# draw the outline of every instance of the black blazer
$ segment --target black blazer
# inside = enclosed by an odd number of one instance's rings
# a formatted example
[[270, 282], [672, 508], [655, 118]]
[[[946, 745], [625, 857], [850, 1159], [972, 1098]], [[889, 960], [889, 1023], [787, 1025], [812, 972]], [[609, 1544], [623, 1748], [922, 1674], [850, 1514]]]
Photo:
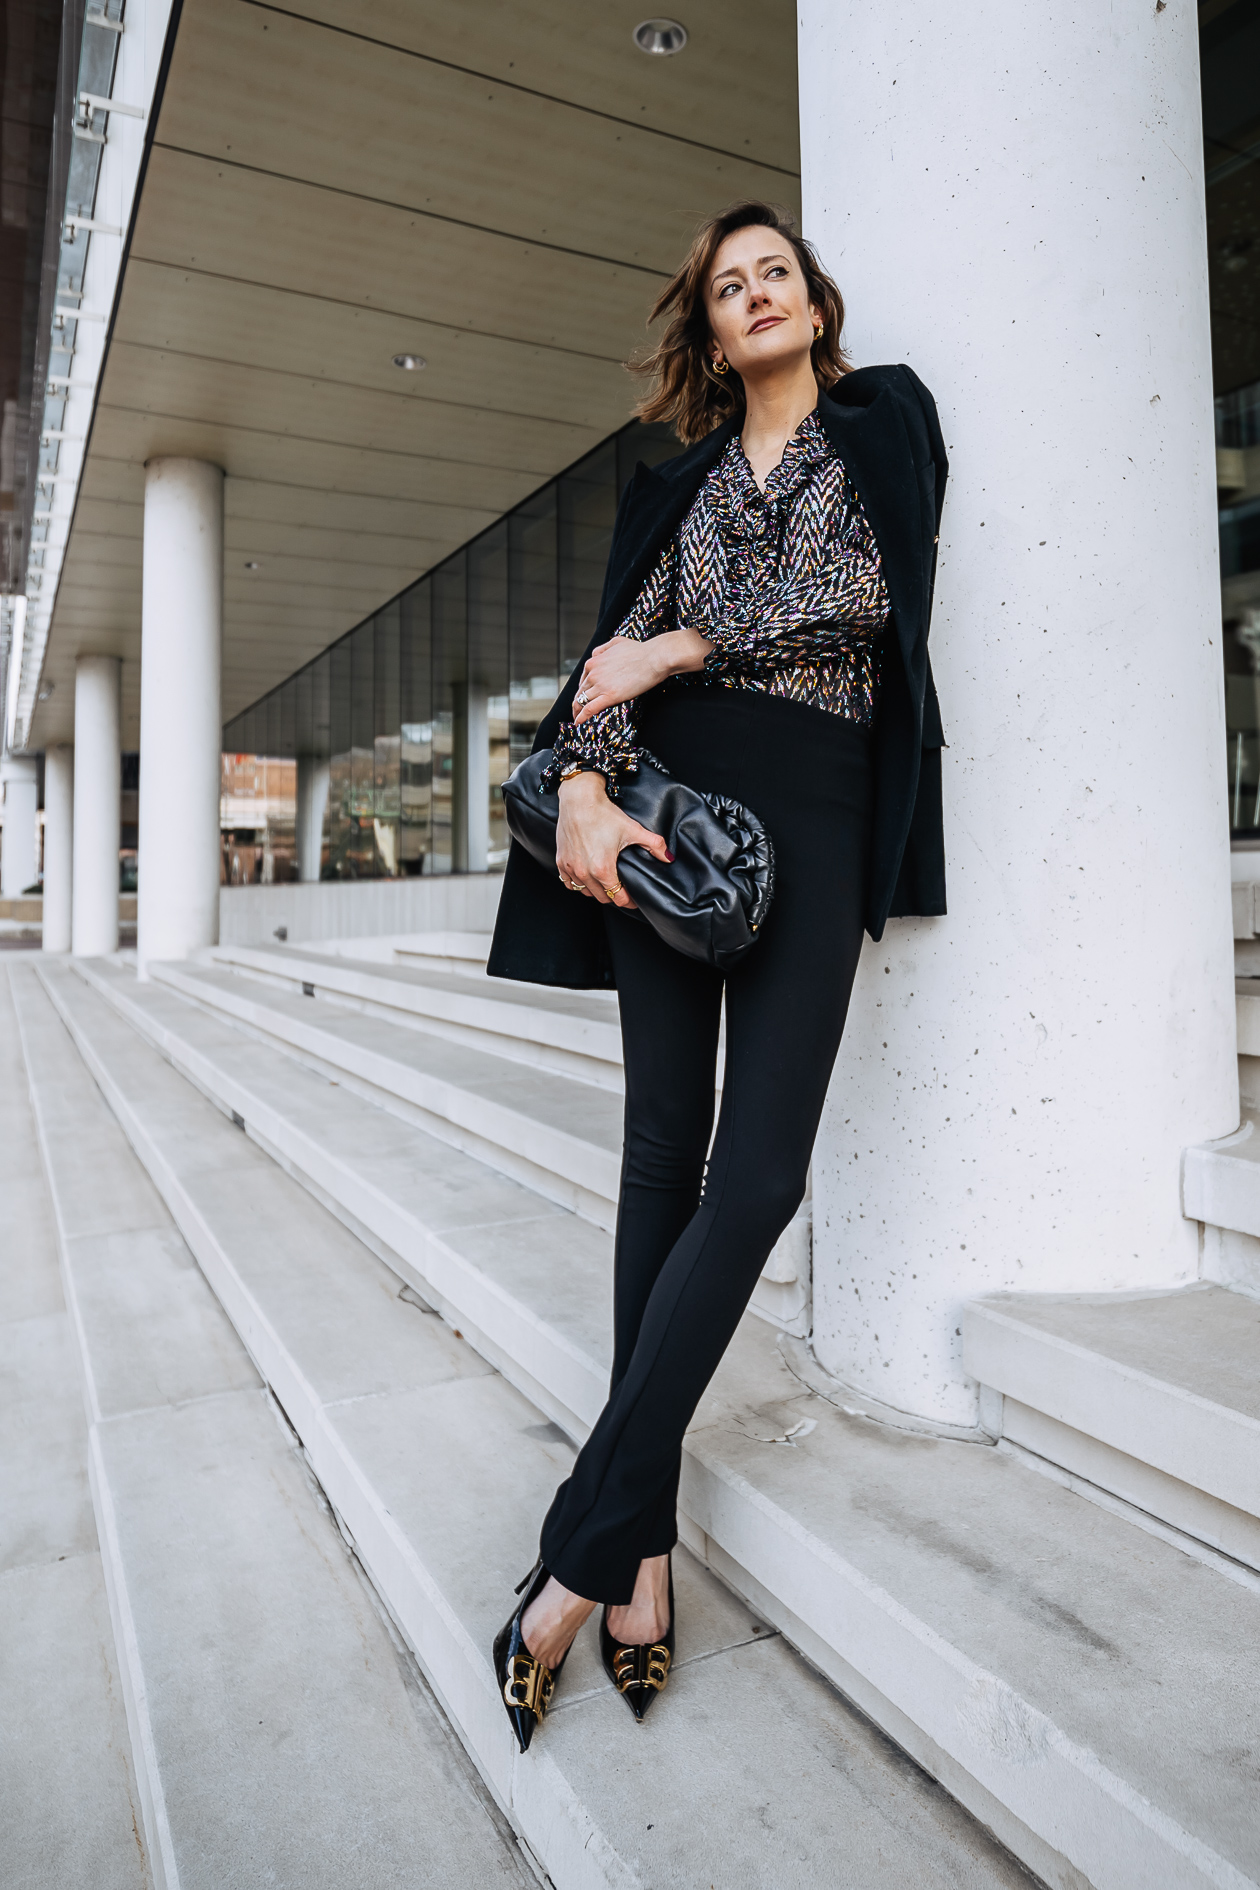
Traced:
[[[927, 649], [938, 534], [948, 466], [934, 400], [912, 369], [903, 365], [859, 368], [819, 398], [819, 416], [859, 493], [879, 549], [891, 604], [893, 628], [874, 731], [875, 798], [866, 928], [878, 941], [888, 916], [927, 916], [945, 913], [940, 756], [943, 734]], [[611, 987], [614, 982], [597, 902], [577, 897], [512, 843], [487, 970], [491, 976], [578, 988]], [[680, 527], [705, 477], [741, 424], [736, 417], [681, 455], [651, 470], [641, 462], [619, 505], [597, 626], [592, 641], [536, 735], [535, 749], [552, 745], [561, 722], [572, 718], [572, 701], [587, 655], [617, 631], [666, 542]]]

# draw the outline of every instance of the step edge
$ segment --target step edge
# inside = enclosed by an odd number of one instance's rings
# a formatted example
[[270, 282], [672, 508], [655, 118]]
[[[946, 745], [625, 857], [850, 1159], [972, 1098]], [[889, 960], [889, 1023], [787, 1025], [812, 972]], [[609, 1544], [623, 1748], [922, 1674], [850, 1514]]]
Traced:
[[[688, 1438], [684, 1453], [683, 1488], [688, 1516], [729, 1556], [865, 1678], [872, 1687], [1050, 1847], [1099, 1886], [1124, 1885], [1140, 1890], [1157, 1880], [1165, 1890], [1178, 1883], [1207, 1883], [1225, 1890], [1253, 1890], [1256, 1881], [1192, 1833], [1070, 1735], [1001, 1676], [986, 1670], [718, 1457], [705, 1455], [702, 1433]], [[910, 1699], [885, 1660], [874, 1658], [875, 1636], [853, 1621], [859, 1612], [905, 1636], [920, 1658], [910, 1665], [916, 1683], [927, 1661], [954, 1680], [954, 1698], [940, 1701], [933, 1716]], [[1067, 1800], [1061, 1789], [1032, 1779], [1038, 1748], [1052, 1751], [1070, 1779], [1095, 1799], [1085, 1823], [1110, 1846], [1111, 1856], [1090, 1855], [1070, 1844], [1061, 1826]], [[838, 1631], [806, 1593], [802, 1569], [812, 1565], [825, 1570], [846, 1589], [850, 1606], [842, 1610], [839, 1595], [828, 1596], [832, 1616], [845, 1615], [848, 1633]], [[1127, 1828], [1121, 1843], [1104, 1827], [1120, 1813]], [[1171, 1857], [1182, 1858], [1196, 1876], [1169, 1875]], [[1139, 1842], [1148, 1861], [1135, 1873], [1131, 1849]], [[746, 1519], [755, 1515], [771, 1532], [749, 1530]], [[989, 1753], [979, 1749], [987, 1725], [991, 1728]], [[1007, 1754], [998, 1749], [998, 1733], [1013, 1747]], [[729, 1521], [731, 1500], [738, 1504], [734, 1528]]]
[[[964, 1366], [980, 1382], [1246, 1513], [1260, 1517], [1260, 1420], [1060, 1335], [1045, 1333], [983, 1303], [971, 1302], [963, 1308]], [[1114, 1390], [1118, 1384], [1141, 1409], [1115, 1411]], [[1241, 1453], [1241, 1460], [1221, 1468], [1220, 1444], [1231, 1454]], [[1218, 1448], [1204, 1452], [1204, 1436], [1210, 1436]]]
[[[575, 1018], [551, 1010], [501, 1002], [492, 995], [480, 996], [375, 980], [369, 971], [336, 971], [329, 977], [329, 966], [340, 967], [345, 961], [338, 959], [287, 959], [279, 965], [265, 953], [252, 954], [252, 948], [212, 947], [205, 962], [232, 967], [236, 964], [288, 983], [311, 982], [335, 993], [369, 1000], [419, 1016], [434, 1016], [467, 1023], [470, 1027], [495, 1030], [502, 1035], [540, 1041], [605, 1062], [621, 1063], [619, 1024], [613, 1021]], [[616, 1049], [614, 1056], [601, 1055], [589, 1043], [574, 1040], [593, 1032], [597, 1042]], [[505, 1019], [520, 1020], [520, 1029], [507, 1028]], [[395, 1001], [393, 993], [406, 993], [411, 1002]], [[150, 972], [158, 976], [157, 963]]]
[[[551, 1124], [541, 1124], [526, 1115], [465, 1088], [447, 1078], [430, 1077], [379, 1052], [357, 1047], [314, 1022], [307, 1024], [272, 1014], [248, 998], [221, 992], [163, 967], [152, 980], [206, 1005], [209, 1009], [252, 1025], [270, 1039], [319, 1056], [321, 1060], [460, 1128], [472, 1132], [570, 1183], [615, 1202], [619, 1184], [620, 1161], [611, 1152]], [[542, 1144], [554, 1144], [548, 1157], [542, 1160]], [[616, 1167], [616, 1178], [598, 1171]], [[592, 1187], [592, 1169], [602, 1185]]]
[[[168, 1030], [129, 1000], [128, 994], [100, 982], [84, 964], [73, 969], [145, 1041], [210, 1100], [228, 1114], [233, 1100], [251, 1105], [245, 1130], [258, 1129], [257, 1141], [274, 1160], [274, 1147], [303, 1170], [293, 1178], [319, 1198], [331, 1192], [318, 1178], [334, 1168], [344, 1176], [360, 1208], [366, 1195], [382, 1217], [378, 1222], [357, 1214], [347, 1198], [345, 1208], [404, 1262], [408, 1256], [397, 1240], [398, 1225], [404, 1222], [426, 1256], [436, 1250], [444, 1270], [428, 1271], [413, 1260], [422, 1288], [471, 1313], [471, 1321], [483, 1331], [501, 1355], [516, 1362], [509, 1340], [510, 1331], [524, 1323], [535, 1333], [554, 1379], [546, 1388], [589, 1428], [604, 1400], [608, 1371], [542, 1316], [449, 1245], [441, 1235], [288, 1122], [240, 1087], [233, 1092], [233, 1079], [214, 1066], [203, 1067], [201, 1055], [189, 1045], [171, 1041]], [[81, 1054], [108, 1097], [107, 1078], [98, 1060], [57, 1005]], [[526, 1382], [516, 1385], [528, 1397], [539, 1376], [520, 1363]], [[456, 1279], [464, 1285], [462, 1299], [451, 1289]], [[302, 1161], [301, 1150], [318, 1158]], [[502, 1370], [499, 1356], [489, 1361]], [[272, 1135], [263, 1137], [264, 1123]]]

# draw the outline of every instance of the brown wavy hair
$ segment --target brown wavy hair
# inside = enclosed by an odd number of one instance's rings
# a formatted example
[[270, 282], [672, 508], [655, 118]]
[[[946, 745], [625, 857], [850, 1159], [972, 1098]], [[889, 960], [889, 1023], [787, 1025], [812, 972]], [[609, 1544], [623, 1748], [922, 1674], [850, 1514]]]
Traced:
[[733, 367], [723, 376], [716, 375], [710, 354], [713, 337], [707, 313], [706, 288], [716, 252], [728, 236], [746, 227], [764, 226], [773, 230], [794, 252], [802, 270], [810, 303], [820, 311], [823, 334], [812, 344], [812, 365], [821, 388], [830, 389], [852, 366], [840, 343], [845, 307], [838, 287], [822, 268], [813, 246], [796, 232], [795, 220], [787, 210], [764, 201], [745, 199], [700, 223], [683, 263], [656, 300], [648, 318], [649, 324], [668, 313], [670, 320], [658, 342], [647, 354], [626, 364], [634, 373], [653, 376], [653, 386], [634, 410], [641, 420], [669, 422], [685, 446], [697, 442], [728, 418], [743, 411], [745, 400], [742, 379]]

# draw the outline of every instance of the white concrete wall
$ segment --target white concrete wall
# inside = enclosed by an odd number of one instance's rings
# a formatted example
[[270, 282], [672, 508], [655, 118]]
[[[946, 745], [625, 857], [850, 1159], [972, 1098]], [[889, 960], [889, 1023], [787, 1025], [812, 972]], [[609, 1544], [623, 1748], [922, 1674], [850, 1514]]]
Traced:
[[899, 0], [857, 9], [804, 0], [799, 37], [805, 226], [845, 293], [856, 362], [909, 361], [937, 395], [953, 469], [942, 535], [932, 647], [949, 749], [943, 758], [950, 917], [890, 923], [882, 946], [867, 946], [815, 1160], [814, 1343], [831, 1371], [905, 1409], [965, 1423], [975, 1407], [959, 1358], [959, 1304], [985, 1289], [1100, 1289], [1194, 1278], [1198, 1234], [1178, 1208], [1182, 1145], [1229, 1132], [1237, 1121], [1223, 709], [1203, 181], [1195, 13], [1188, 5], [958, 0], [946, 8]]
[[223, 944], [272, 943], [278, 926], [285, 926], [290, 941], [397, 934], [436, 930], [483, 931], [492, 930], [503, 878], [496, 873], [393, 880], [220, 888], [219, 932]]
[[0, 759], [0, 782], [3, 786], [3, 843], [0, 847], [0, 894], [6, 897], [18, 896], [35, 882], [37, 874], [37, 765], [35, 757], [5, 754]]

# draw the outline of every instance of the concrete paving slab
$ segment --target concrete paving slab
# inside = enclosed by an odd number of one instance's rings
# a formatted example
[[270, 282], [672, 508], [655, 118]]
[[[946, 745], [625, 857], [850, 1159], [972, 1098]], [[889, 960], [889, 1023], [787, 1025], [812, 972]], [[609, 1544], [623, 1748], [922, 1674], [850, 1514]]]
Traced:
[[94, 1540], [90, 1550], [0, 1574], [0, 1778], [4, 1803], [3, 1882], [11, 1890], [152, 1890], [101, 1564]]
[[95, 1550], [97, 1541], [87, 1477], [87, 1437], [74, 1336], [66, 1313], [60, 1312], [0, 1324], [0, 1571], [55, 1561]]
[[[153, 1406], [176, 1405], [228, 1391], [258, 1388], [258, 1377], [220, 1305], [206, 1292], [205, 1281], [181, 1237], [168, 1220], [164, 1226], [73, 1237], [65, 1242], [65, 1270], [89, 1365], [93, 1418], [108, 1418]], [[131, 1167], [137, 1166], [119, 1130], [118, 1158]], [[136, 1344], [135, 1334], [142, 1327], [149, 1341], [142, 1351]]]
[[2, 1881], [13, 1890], [59, 1890], [83, 1884], [106, 1890], [152, 1890], [87, 1475], [87, 1431], [74, 1334], [62, 1297], [53, 1207], [45, 1182], [8, 974], [0, 974], [0, 1426], [0, 1800], [11, 1813], [4, 1821]]
[[389, 1634], [329, 1515], [320, 1512], [299, 1448], [285, 1437], [262, 1392], [239, 1392], [191, 1405], [119, 1419], [100, 1431], [101, 1464], [123, 1529], [121, 1570], [140, 1641], [148, 1707], [181, 1884], [215, 1890], [250, 1890], [261, 1880], [299, 1890], [379, 1890], [423, 1882], [479, 1890], [528, 1882], [515, 1846], [465, 1783], [459, 1792], [447, 1764], [436, 1781]]

